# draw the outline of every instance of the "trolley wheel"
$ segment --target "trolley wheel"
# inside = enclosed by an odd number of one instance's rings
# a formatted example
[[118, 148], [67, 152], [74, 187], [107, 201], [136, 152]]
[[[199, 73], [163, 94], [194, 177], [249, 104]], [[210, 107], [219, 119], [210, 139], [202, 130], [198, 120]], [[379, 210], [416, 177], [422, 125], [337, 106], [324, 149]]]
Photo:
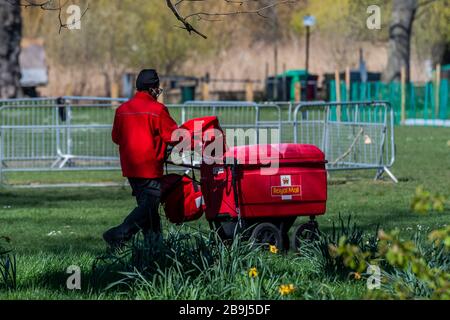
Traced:
[[282, 248], [282, 236], [280, 231], [274, 224], [270, 223], [260, 223], [254, 228], [250, 237], [250, 241], [252, 241], [254, 245], [263, 246], [267, 247], [270, 245], [276, 246], [278, 248]]
[[302, 243], [313, 241], [317, 239], [319, 234], [318, 225], [316, 221], [310, 221], [308, 222], [298, 226], [295, 228], [291, 238], [291, 248], [295, 250], [295, 251], [299, 251], [301, 249]]

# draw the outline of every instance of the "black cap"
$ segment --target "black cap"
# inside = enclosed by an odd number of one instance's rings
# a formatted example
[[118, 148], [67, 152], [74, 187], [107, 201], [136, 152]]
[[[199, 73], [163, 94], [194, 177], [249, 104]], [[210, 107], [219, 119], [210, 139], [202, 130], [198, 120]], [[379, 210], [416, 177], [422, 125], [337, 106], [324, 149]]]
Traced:
[[145, 69], [140, 72], [140, 73], [137, 78], [136, 83], [136, 89], [139, 91], [143, 91], [147, 90], [151, 88], [158, 88], [160, 83], [158, 74], [157, 74], [156, 70], [152, 69]]

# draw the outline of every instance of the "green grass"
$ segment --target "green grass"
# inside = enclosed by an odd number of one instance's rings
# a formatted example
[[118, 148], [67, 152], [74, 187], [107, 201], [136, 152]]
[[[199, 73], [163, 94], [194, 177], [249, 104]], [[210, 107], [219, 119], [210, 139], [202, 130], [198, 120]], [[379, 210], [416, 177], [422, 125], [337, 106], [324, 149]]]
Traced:
[[110, 183], [123, 184], [127, 181], [122, 176], [120, 172], [116, 170], [109, 170], [107, 171], [76, 171], [36, 172], [12, 172], [5, 174], [5, 182], [11, 186], [25, 186], [29, 185], [56, 184], [97, 183]]
[[[209, 293], [205, 277], [194, 279], [189, 283], [173, 269], [167, 269], [174, 275], [157, 278], [186, 281], [179, 291], [174, 290], [176, 284], [158, 283], [149, 287], [136, 282], [134, 290], [125, 290], [126, 295], [120, 295], [118, 289], [104, 290], [108, 283], [117, 280], [117, 274], [112, 274], [93, 285], [92, 268], [95, 258], [105, 253], [105, 246], [101, 238], [102, 231], [120, 222], [135, 204], [128, 187], [110, 187], [104, 188], [0, 189], [0, 234], [11, 238], [17, 256], [18, 270], [18, 289], [13, 291], [0, 290], [0, 299], [67, 299], [200, 298], [207, 298]], [[377, 182], [373, 181], [374, 172], [331, 173], [327, 214], [318, 219], [321, 231], [330, 232], [333, 222], [337, 222], [339, 213], [344, 216], [352, 215], [354, 221], [367, 233], [373, 233], [377, 225], [386, 230], [399, 228], [403, 238], [410, 239], [418, 231], [425, 233], [429, 230], [439, 228], [449, 223], [450, 213], [448, 202], [444, 212], [422, 215], [411, 212], [410, 205], [416, 187], [422, 185], [428, 190], [450, 198], [450, 129], [440, 128], [411, 128], [401, 127], [396, 129], [397, 160], [392, 170], [401, 182], [396, 185], [387, 180]], [[223, 293], [223, 298], [275, 298], [277, 286], [283, 282], [295, 283], [298, 289], [292, 298], [301, 299], [361, 299], [366, 293], [364, 282], [345, 279], [337, 280], [321, 274], [314, 259], [302, 259], [291, 255], [271, 255], [255, 252], [249, 254], [249, 261], [260, 266], [262, 272], [271, 272], [267, 282], [253, 289], [237, 289], [247, 286], [246, 269], [249, 265], [240, 265], [240, 271], [234, 279], [229, 278], [232, 293]], [[123, 182], [119, 171], [105, 172], [82, 172], [8, 174], [8, 181], [13, 184], [37, 182], [52, 183], [73, 180], [81, 182]], [[71, 292], [66, 289], [65, 283], [68, 276], [65, 272], [70, 265], [81, 266], [83, 283], [81, 291]], [[189, 226], [207, 228], [204, 219]], [[181, 227], [182, 234], [192, 232], [189, 228]], [[257, 293], [262, 288], [272, 293]], [[53, 231], [57, 232], [55, 236], [48, 235]], [[170, 228], [166, 222], [165, 229]], [[181, 228], [172, 226], [176, 230]]]

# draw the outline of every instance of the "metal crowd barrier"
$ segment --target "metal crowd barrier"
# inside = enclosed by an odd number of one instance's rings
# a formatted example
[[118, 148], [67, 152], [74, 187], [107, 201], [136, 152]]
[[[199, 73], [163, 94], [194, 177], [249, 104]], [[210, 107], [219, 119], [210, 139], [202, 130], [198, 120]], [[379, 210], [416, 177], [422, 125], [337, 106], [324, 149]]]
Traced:
[[[78, 170], [110, 170], [120, 168], [117, 149], [111, 140], [111, 130], [115, 109], [127, 100], [92, 97], [66, 97], [57, 98], [0, 100], [0, 182], [3, 173], [12, 172]], [[278, 136], [271, 140], [261, 140], [260, 134], [261, 130], [281, 130], [282, 125], [280, 107], [276, 105], [267, 105], [261, 106], [255, 103], [205, 102], [190, 102], [182, 105], [167, 105], [172, 116], [179, 124], [193, 118], [214, 115], [218, 116], [224, 129], [235, 129], [237, 134], [234, 139], [230, 136], [229, 144], [279, 143]], [[249, 134], [243, 130], [252, 129]], [[244, 133], [244, 139], [240, 139]]]
[[377, 169], [377, 173], [375, 179], [379, 179], [386, 172], [394, 182], [399, 182], [389, 169], [393, 164], [395, 160], [394, 127], [394, 113], [389, 102], [378, 102], [318, 103], [301, 103], [294, 110], [294, 142], [316, 145], [323, 150], [328, 161], [327, 170]]
[[[194, 118], [214, 115], [219, 117], [223, 129], [235, 129], [234, 137], [228, 132], [227, 139], [228, 145], [289, 142], [315, 144], [324, 151], [329, 162], [328, 170], [377, 169], [377, 179], [385, 172], [396, 182], [395, 176], [389, 170], [395, 159], [393, 110], [388, 102], [368, 102], [330, 103], [320, 102], [299, 104], [271, 102], [261, 104], [246, 102], [191, 101], [181, 105], [167, 105], [172, 116], [179, 124]], [[65, 170], [110, 170], [119, 168], [117, 147], [112, 143], [110, 135], [115, 109], [127, 99], [115, 99], [92, 97], [67, 97], [56, 98], [0, 100], [0, 182], [3, 173], [10, 172]], [[272, 136], [271, 131], [278, 133]]]
[[[175, 108], [181, 108], [181, 116], [180, 123], [184, 123], [186, 120], [206, 116], [218, 116], [221, 126], [226, 132], [228, 146], [236, 146], [244, 144], [276, 143], [280, 143], [280, 135], [283, 127], [282, 114], [280, 106], [276, 104], [258, 104], [253, 102], [215, 101], [189, 101], [180, 106], [168, 106], [172, 115], [176, 114]], [[274, 137], [271, 133], [275, 133]]]
[[2, 173], [9, 172], [59, 170], [104, 170], [117, 169], [119, 165], [117, 154], [117, 149], [111, 142], [110, 134], [114, 111], [114, 104], [118, 104], [125, 100], [88, 97], [60, 97], [62, 98], [43, 99], [0, 100], [0, 180]]

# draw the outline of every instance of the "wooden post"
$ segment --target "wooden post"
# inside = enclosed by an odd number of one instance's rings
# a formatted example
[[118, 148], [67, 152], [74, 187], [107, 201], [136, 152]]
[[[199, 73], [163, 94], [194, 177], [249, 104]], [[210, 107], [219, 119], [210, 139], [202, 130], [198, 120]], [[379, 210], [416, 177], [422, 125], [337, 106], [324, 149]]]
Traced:
[[275, 41], [274, 52], [274, 71], [276, 77], [278, 74], [278, 46], [277, 41]]
[[277, 101], [280, 100], [278, 89], [278, 82], [279, 84], [278, 77], [278, 45], [276, 40], [275, 39], [274, 54], [274, 76], [273, 95], [273, 100]]
[[206, 101], [210, 100], [209, 91], [209, 84], [207, 82], [203, 82], [202, 87], [202, 98], [205, 102]]
[[301, 83], [300, 81], [295, 84], [295, 102], [300, 102], [302, 101], [301, 88]]
[[406, 67], [404, 66], [402, 66], [401, 71], [401, 124], [404, 124], [406, 120]]
[[305, 63], [305, 69], [309, 74], [309, 58], [310, 40], [310, 26], [306, 26], [306, 46]]
[[283, 91], [283, 98], [282, 96], [283, 101], [290, 101], [291, 96], [290, 95], [290, 88], [287, 88], [286, 65], [287, 64], [283, 63], [283, 73], [282, 84], [283, 88], [282, 93]]
[[116, 99], [119, 97], [119, 85], [115, 81], [111, 83], [111, 98]]
[[442, 65], [438, 64], [436, 66], [436, 73], [435, 94], [435, 98], [436, 114], [436, 118], [439, 118], [440, 112], [440, 95], [441, 77], [441, 66]]
[[341, 88], [340, 81], [340, 75], [338, 70], [336, 70], [335, 73], [335, 80], [336, 100], [338, 104], [337, 109], [337, 120], [340, 121], [341, 119], [341, 107], [339, 103], [341, 102], [341, 93], [340, 86]]
[[346, 101], [351, 101], [351, 95], [350, 97], [351, 92], [351, 88], [350, 73], [350, 68], [348, 67], [346, 67], [345, 75], [346, 93]]
[[70, 82], [65, 86], [65, 90], [64, 95], [67, 96], [73, 96], [73, 86], [72, 82]]
[[[119, 84], [117, 82], [113, 81], [111, 84], [111, 89], [110, 87], [111, 94], [111, 98], [114, 99], [118, 99], [119, 97]], [[116, 101], [112, 102], [113, 107], [114, 106], [120, 104]]]
[[253, 83], [249, 81], [249, 82], [246, 83], [246, 101], [251, 102], [255, 101], [254, 100], [254, 94], [253, 87]]

